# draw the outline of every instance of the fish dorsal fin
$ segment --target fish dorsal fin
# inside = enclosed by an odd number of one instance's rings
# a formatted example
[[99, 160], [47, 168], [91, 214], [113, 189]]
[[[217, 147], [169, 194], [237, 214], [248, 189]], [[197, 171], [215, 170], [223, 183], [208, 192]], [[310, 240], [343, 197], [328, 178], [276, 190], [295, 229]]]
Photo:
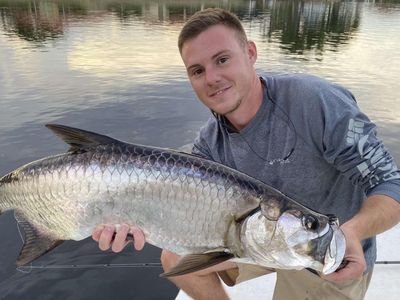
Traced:
[[29, 222], [25, 216], [20, 212], [15, 212], [14, 214], [19, 226], [24, 230], [25, 240], [16, 263], [18, 267], [23, 266], [28, 264], [37, 258], [43, 255], [59, 245], [64, 241], [62, 240], [55, 239], [47, 235], [42, 233], [39, 229]]
[[214, 252], [199, 254], [193, 254], [187, 255], [181, 258], [177, 265], [172, 268], [169, 272], [164, 273], [159, 276], [166, 277], [177, 276], [186, 274], [204, 269], [220, 263], [230, 259], [234, 257], [233, 254], [221, 251]]
[[55, 124], [46, 124], [45, 126], [51, 130], [65, 142], [71, 146], [69, 151], [73, 151], [94, 146], [101, 145], [120, 143], [122, 142], [107, 136], [84, 130], [67, 126]]

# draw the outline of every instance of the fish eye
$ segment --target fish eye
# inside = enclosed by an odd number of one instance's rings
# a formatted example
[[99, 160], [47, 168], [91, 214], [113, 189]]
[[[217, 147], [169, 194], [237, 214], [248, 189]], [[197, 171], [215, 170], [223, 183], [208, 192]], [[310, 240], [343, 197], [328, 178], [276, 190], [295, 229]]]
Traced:
[[303, 224], [307, 230], [311, 230], [314, 231], [318, 230], [319, 226], [319, 222], [314, 216], [310, 215], [306, 215], [304, 216], [303, 217]]

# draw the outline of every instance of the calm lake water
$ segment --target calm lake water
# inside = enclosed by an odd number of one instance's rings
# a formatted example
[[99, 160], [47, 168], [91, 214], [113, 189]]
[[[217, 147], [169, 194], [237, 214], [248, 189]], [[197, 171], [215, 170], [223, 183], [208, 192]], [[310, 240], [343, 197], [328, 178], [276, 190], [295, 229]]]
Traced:
[[[311, 73], [344, 85], [354, 93], [360, 106], [379, 127], [379, 134], [400, 164], [400, 91], [400, 1], [177, 1], [48, 0], [44, 1], [0, 0], [0, 175], [34, 159], [66, 150], [66, 145], [48, 131], [43, 125], [47, 123], [59, 123], [107, 134], [116, 138], [137, 143], [176, 148], [191, 142], [209, 114], [196, 98], [189, 84], [176, 46], [178, 34], [185, 20], [196, 11], [211, 6], [224, 7], [236, 13], [241, 19], [249, 36], [258, 46], [258, 61], [256, 66], [260, 73]], [[2, 299], [107, 299], [172, 299], [178, 291], [165, 280], [159, 279], [160, 268], [97, 267], [64, 269], [36, 269], [26, 274], [16, 270], [14, 263], [21, 246], [21, 240], [11, 213], [5, 213], [0, 218], [0, 233], [3, 237], [0, 252], [0, 292]], [[121, 254], [102, 253], [91, 240], [79, 242], [67, 242], [37, 261], [36, 265], [56, 265], [121, 264], [141, 262], [159, 262], [159, 250], [150, 246], [140, 253], [128, 249]]]

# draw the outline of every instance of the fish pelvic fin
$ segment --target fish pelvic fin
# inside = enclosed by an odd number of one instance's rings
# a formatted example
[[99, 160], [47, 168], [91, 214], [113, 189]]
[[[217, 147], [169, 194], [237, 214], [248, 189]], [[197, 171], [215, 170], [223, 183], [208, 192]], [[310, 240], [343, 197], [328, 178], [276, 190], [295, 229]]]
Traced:
[[37, 258], [43, 255], [56, 247], [61, 244], [64, 240], [55, 239], [48, 235], [41, 233], [41, 231], [27, 220], [23, 213], [15, 212], [15, 217], [17, 221], [19, 226], [23, 229], [25, 236], [25, 240], [19, 255], [16, 263], [18, 267], [23, 266], [28, 264]]
[[187, 255], [181, 258], [177, 265], [172, 268], [169, 272], [166, 272], [160, 275], [160, 277], [169, 277], [182, 275], [190, 273], [204, 269], [215, 265], [221, 263], [234, 257], [234, 255], [230, 253], [224, 252], [211, 252], [209, 253], [197, 254], [193, 254]]
[[100, 145], [124, 143], [120, 141], [107, 136], [84, 130], [67, 126], [56, 124], [46, 124], [45, 126], [51, 130], [65, 142], [72, 147], [68, 151], [76, 151], [85, 148], [92, 147]]

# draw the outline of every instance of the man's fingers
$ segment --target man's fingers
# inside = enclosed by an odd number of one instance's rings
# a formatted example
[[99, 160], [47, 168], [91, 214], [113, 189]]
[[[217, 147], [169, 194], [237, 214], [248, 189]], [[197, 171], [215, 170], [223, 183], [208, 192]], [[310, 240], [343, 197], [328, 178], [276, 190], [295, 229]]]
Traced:
[[137, 227], [131, 227], [130, 232], [133, 236], [134, 242], [134, 246], [136, 250], [142, 250], [145, 244], [145, 238], [143, 233], [141, 229]]
[[338, 283], [343, 283], [360, 278], [365, 270], [365, 266], [362, 262], [356, 261], [350, 261], [341, 269], [335, 272], [328, 275], [323, 275], [322, 277], [327, 280]]
[[97, 242], [99, 241], [100, 237], [101, 234], [104, 229], [105, 226], [103, 225], [97, 225], [92, 234], [92, 239], [96, 241]]
[[108, 224], [104, 225], [98, 225], [94, 230], [92, 234], [93, 240], [97, 241], [101, 250], [105, 251], [111, 248], [113, 252], [121, 252], [126, 245], [130, 243], [133, 237], [134, 246], [136, 250], [143, 250], [145, 243], [145, 237], [141, 229], [135, 226], [130, 226], [126, 224], [122, 224], [121, 226], [116, 226]]
[[100, 237], [98, 241], [99, 245], [99, 248], [104, 251], [109, 249], [110, 248], [113, 237], [115, 231], [115, 227], [111, 225], [105, 225], [103, 230], [100, 235]]
[[112, 251], [117, 253], [122, 251], [124, 248], [129, 242], [128, 240], [127, 242], [127, 236], [129, 232], [130, 229], [128, 225], [126, 224], [122, 224], [117, 231], [117, 232], [112, 243]]

